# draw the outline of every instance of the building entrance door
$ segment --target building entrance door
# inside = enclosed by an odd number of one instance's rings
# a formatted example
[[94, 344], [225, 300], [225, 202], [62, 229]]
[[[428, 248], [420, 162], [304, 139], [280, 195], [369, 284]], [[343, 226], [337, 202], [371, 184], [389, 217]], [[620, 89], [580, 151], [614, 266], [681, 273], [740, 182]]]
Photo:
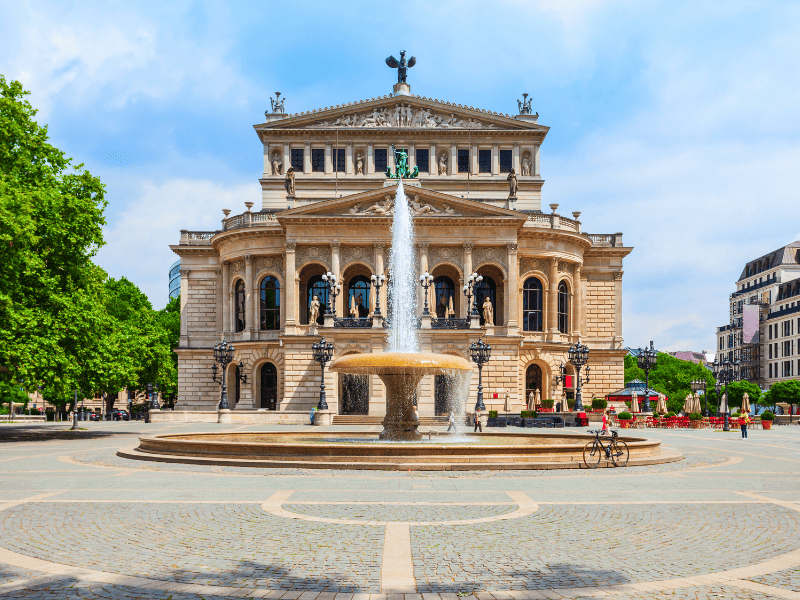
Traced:
[[340, 413], [344, 415], [367, 415], [369, 412], [369, 375], [355, 375], [342, 373], [339, 375], [340, 381]]
[[542, 387], [542, 372], [540, 367], [535, 364], [531, 364], [526, 371], [526, 385], [525, 400], [527, 403], [530, 392], [535, 392], [537, 388], [541, 394], [540, 398], [545, 399], [544, 395], [545, 391]]
[[261, 369], [261, 389], [260, 408], [270, 410], [277, 410], [277, 397], [278, 389], [277, 368], [271, 363], [265, 363]]

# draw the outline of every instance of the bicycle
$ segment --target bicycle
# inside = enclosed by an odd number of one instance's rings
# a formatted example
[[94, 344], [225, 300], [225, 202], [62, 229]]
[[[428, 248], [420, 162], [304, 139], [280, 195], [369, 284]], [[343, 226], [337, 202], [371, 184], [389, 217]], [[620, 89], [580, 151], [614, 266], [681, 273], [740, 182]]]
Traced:
[[595, 433], [595, 439], [587, 443], [583, 451], [584, 463], [589, 468], [597, 468], [601, 459], [604, 455], [606, 461], [610, 461], [616, 466], [626, 467], [629, 457], [629, 451], [625, 442], [618, 438], [618, 431], [610, 431], [611, 435], [607, 445], [603, 445], [603, 441], [602, 430], [588, 431], [588, 433]]

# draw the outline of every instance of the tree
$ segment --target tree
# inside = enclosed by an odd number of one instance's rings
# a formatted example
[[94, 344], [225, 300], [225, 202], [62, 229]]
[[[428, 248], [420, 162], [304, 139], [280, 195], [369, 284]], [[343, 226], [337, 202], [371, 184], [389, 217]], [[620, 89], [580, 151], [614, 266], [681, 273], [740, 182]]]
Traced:
[[20, 403], [26, 405], [29, 400], [29, 396], [22, 390], [20, 386], [9, 382], [0, 381], [0, 408], [3, 408], [3, 405], [9, 405], [9, 412], [10, 408], [11, 402]]
[[774, 383], [765, 395], [764, 400], [759, 404], [772, 408], [774, 413], [779, 403], [789, 404], [792, 408], [800, 403], [800, 381], [796, 380], [788, 380]]
[[41, 386], [43, 396], [52, 403], [61, 404], [71, 400], [71, 390], [77, 387], [89, 392], [87, 370], [98, 359], [96, 332], [103, 326], [102, 286], [106, 274], [90, 260], [102, 243], [103, 210], [105, 206], [103, 183], [48, 142], [47, 127], [34, 122], [36, 111], [23, 97], [28, 94], [17, 81], [9, 82], [0, 74], [0, 263], [3, 267], [0, 271], [0, 381], [24, 381], [27, 386]]
[[[682, 410], [687, 395], [692, 392], [691, 380], [705, 380], [707, 390], [713, 390], [714, 384], [713, 374], [703, 365], [678, 359], [668, 354], [658, 352], [656, 366], [651, 369], [649, 375], [649, 387], [668, 396], [667, 406], [668, 410], [676, 413]], [[635, 379], [645, 380], [645, 372], [637, 366], [637, 358], [629, 354], [625, 358], [625, 382]], [[711, 401], [709, 397], [709, 408], [711, 408]]]
[[[744, 393], [748, 393], [750, 401], [753, 405], [758, 405], [761, 397], [761, 390], [757, 385], [746, 380], [731, 382], [728, 386], [728, 403], [729, 407], [741, 407]], [[720, 391], [724, 394], [724, 386]]]

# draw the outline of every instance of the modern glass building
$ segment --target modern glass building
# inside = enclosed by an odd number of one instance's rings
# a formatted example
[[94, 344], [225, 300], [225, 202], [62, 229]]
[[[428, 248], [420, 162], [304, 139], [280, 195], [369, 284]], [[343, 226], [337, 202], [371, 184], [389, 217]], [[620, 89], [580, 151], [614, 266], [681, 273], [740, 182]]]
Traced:
[[179, 296], [180, 294], [181, 283], [180, 278], [180, 260], [178, 260], [170, 267], [169, 274], [169, 298], [171, 299]]

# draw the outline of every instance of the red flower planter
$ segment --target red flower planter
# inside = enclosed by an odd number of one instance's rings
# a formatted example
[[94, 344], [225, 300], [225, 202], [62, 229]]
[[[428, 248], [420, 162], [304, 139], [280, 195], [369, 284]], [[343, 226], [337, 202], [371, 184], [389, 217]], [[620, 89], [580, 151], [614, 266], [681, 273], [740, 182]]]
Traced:
[[762, 429], [766, 430], [770, 430], [772, 425], [772, 421], [763, 421], [761, 422], [762, 426]]
[[620, 427], [625, 429], [629, 428], [630, 424], [632, 421], [632, 419], [620, 419], [619, 421]]

